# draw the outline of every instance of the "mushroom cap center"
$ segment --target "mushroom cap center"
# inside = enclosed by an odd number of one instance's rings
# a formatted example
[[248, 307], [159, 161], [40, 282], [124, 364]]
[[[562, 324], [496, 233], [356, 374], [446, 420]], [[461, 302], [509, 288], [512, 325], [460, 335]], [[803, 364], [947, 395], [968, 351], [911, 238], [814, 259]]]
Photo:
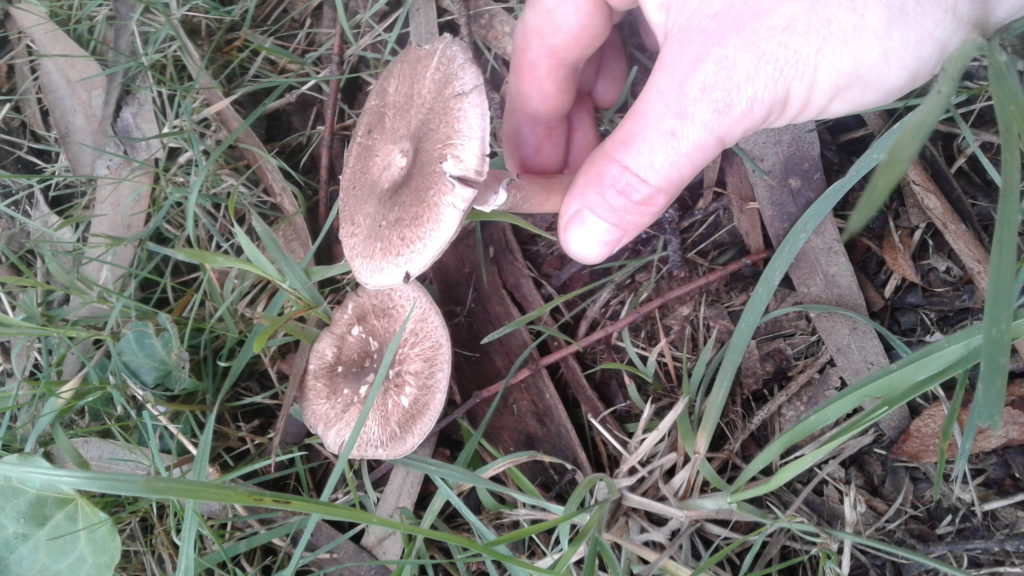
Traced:
[[416, 158], [414, 145], [407, 139], [402, 139], [384, 148], [385, 159], [378, 164], [383, 167], [380, 176], [382, 180], [382, 189], [395, 194], [405, 185], [410, 174], [414, 172], [413, 168]]

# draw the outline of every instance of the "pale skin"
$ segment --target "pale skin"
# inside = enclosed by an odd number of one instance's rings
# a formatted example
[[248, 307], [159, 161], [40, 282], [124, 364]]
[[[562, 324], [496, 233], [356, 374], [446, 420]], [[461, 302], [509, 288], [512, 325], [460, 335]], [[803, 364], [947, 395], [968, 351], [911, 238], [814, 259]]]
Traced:
[[[692, 1], [688, 0], [528, 0], [516, 30], [503, 129], [506, 163], [515, 171], [532, 174], [571, 173], [575, 176], [560, 209], [559, 236], [567, 255], [583, 263], [600, 263], [653, 223], [683, 189], [719, 152], [759, 129], [844, 115], [893, 101], [932, 78], [948, 55], [969, 38], [985, 36], [1024, 13], [1024, 0], [788, 0], [784, 2], [753, 0]], [[627, 10], [638, 8], [660, 53], [646, 86], [619, 126], [602, 142], [597, 135], [595, 110], [615, 104], [628, 73], [622, 43], [613, 26]]]

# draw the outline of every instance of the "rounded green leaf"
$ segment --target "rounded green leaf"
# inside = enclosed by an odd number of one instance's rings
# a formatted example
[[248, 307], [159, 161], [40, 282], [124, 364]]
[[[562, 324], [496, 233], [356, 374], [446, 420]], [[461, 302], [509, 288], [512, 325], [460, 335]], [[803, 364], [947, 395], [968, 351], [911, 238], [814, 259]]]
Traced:
[[149, 390], [156, 391], [183, 392], [190, 384], [187, 371], [188, 355], [179, 342], [177, 332], [169, 321], [160, 316], [162, 331], [149, 322], [131, 322], [126, 325], [115, 348], [116, 357], [125, 373], [136, 382]]
[[[74, 490], [46, 480], [29, 480], [0, 475], [0, 561], [0, 574], [14, 576], [73, 574], [77, 576], [110, 576], [120, 556], [120, 541], [112, 520]], [[3, 462], [29, 467], [51, 467], [48, 463], [38, 456], [27, 454], [16, 454], [2, 458]]]

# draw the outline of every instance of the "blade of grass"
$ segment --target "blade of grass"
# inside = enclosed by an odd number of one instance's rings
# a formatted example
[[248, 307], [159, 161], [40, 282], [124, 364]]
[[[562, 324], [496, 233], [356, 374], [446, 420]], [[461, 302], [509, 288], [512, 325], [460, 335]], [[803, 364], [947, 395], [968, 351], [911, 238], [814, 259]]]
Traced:
[[1010, 360], [1010, 326], [1017, 297], [1016, 278], [1019, 265], [1018, 258], [1020, 216], [1021, 156], [1021, 123], [1024, 118], [1024, 93], [1018, 72], [1019, 60], [1001, 47], [997, 36], [988, 42], [988, 60], [992, 94], [1001, 142], [1001, 180], [989, 266], [990, 273], [982, 322], [983, 340], [980, 374], [968, 421], [964, 431], [963, 448], [958, 454], [956, 461], [957, 476], [966, 468], [969, 449], [979, 427], [999, 428], [1001, 424]]
[[[780, 487], [823, 459], [844, 441], [863, 432], [893, 406], [898, 406], [946, 380], [964, 371], [979, 361], [983, 339], [981, 325], [962, 330], [926, 347], [909, 357], [898, 361], [854, 386], [846, 388], [830, 399], [816, 411], [771, 442], [741, 471], [734, 482], [729, 501], [737, 502], [765, 494]], [[756, 475], [766, 468], [781, 460], [789, 449], [818, 431], [843, 418], [867, 399], [881, 399], [876, 406], [862, 412], [837, 429], [827, 441], [811, 452], [783, 466], [768, 479], [752, 487], [746, 487]], [[1012, 325], [1011, 336], [1018, 338], [1024, 336], [1024, 314], [1019, 314]]]
[[494, 560], [541, 574], [557, 574], [552, 571], [539, 568], [525, 560], [500, 554], [486, 544], [461, 536], [424, 528], [376, 516], [368, 512], [293, 494], [262, 491], [250, 488], [220, 484], [216, 482], [174, 478], [100, 473], [88, 471], [52, 468], [38, 468], [0, 462], [0, 475], [49, 481], [74, 489], [124, 496], [154, 499], [179, 499], [261, 507], [313, 515], [336, 521], [378, 525], [400, 532], [462, 547], [495, 559]]
[[504, 212], [486, 212], [474, 209], [467, 214], [465, 220], [469, 222], [484, 222], [488, 221], [503, 222], [519, 227], [525, 230], [549, 240], [556, 241], [554, 236], [532, 224], [523, 218], [517, 215]]
[[982, 50], [983, 44], [979, 39], [964, 44], [947, 59], [927, 96], [917, 108], [907, 116], [905, 125], [890, 152], [883, 161], [879, 163], [872, 177], [849, 217], [843, 236], [844, 242], [856, 236], [882, 207], [895, 187], [906, 173], [910, 164], [918, 154], [943, 113], [947, 110], [965, 68], [972, 58]]

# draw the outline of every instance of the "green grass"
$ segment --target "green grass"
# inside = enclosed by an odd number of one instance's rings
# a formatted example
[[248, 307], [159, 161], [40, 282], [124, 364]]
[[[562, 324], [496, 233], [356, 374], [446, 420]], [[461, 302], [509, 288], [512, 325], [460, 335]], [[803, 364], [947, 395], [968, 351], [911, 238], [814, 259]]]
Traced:
[[[365, 525], [383, 526], [402, 533], [406, 555], [394, 563], [410, 574], [631, 574], [635, 573], [694, 574], [837, 573], [847, 546], [860, 554], [910, 557], [942, 573], [963, 574], [948, 563], [899, 548], [884, 538], [839, 532], [790, 507], [795, 492], [850, 446], [870, 446], [872, 425], [895, 407], [981, 368], [970, 426], [990, 424], [1002, 408], [1010, 341], [1024, 336], [1019, 295], [1020, 144], [1024, 102], [1016, 60], [994, 41], [985, 46], [1003, 161], [992, 163], [977, 143], [971, 149], [1001, 188], [984, 321], [911, 353], [888, 369], [843, 391], [739, 467], [713, 469], [710, 462], [730, 425], [727, 408], [744, 353], [804, 238], [850, 191], [874, 174], [890, 190], [904, 168], [891, 152], [920, 146], [940, 117], [964, 122], [949, 81], [881, 136], [799, 221], [764, 270], [723, 347], [712, 332], [693, 338], [694, 350], [629, 330], [616, 337], [617, 357], [588, 373], [623, 383], [635, 420], [623, 423], [626, 439], [588, 425], [589, 443], [608, 451], [565, 497], [550, 498], [515, 467], [535, 460], [572, 473], [568, 466], [539, 453], [497, 454], [480, 431], [465, 427], [465, 445], [446, 462], [412, 455], [398, 462], [428, 479], [419, 507], [397, 520], [375, 516], [379, 493], [371, 465], [322, 455], [314, 438], [271, 457], [269, 437], [289, 381], [283, 366], [299, 344], [308, 341], [353, 283], [345, 263], [295, 263], [279, 239], [281, 215], [265, 184], [240, 154], [239, 133], [219, 125], [186, 61], [185, 44], [198, 46], [204, 68], [267, 144], [269, 156], [301, 206], [315, 203], [312, 164], [321, 135], [317, 117], [281, 136], [279, 111], [326, 98], [330, 30], [320, 30], [319, 9], [294, 14], [281, 3], [199, 1], [145, 5], [136, 23], [139, 52], [120, 64], [131, 87], [149, 95], [160, 129], [152, 197], [133, 263], [115, 289], [83, 276], [92, 184], [71, 174], [56, 134], [36, 123], [25, 95], [0, 86], [0, 220], [26, 232], [26, 248], [0, 244], [0, 456], [27, 452], [88, 462], [81, 440], [103, 438], [150, 454], [150, 475], [38, 467], [0, 460], [0, 476], [81, 491], [113, 520], [123, 548], [117, 574], [303, 574], [312, 572], [313, 546], [290, 546], [321, 519], [333, 521], [343, 536], [357, 542]], [[607, 265], [608, 279], [552, 301], [488, 337], [528, 326], [539, 343], [547, 336], [570, 340], [568, 327], [595, 305], [609, 306], [609, 316], [637, 307], [668, 277], [659, 254]], [[377, 72], [400, 46], [407, 15], [382, 1], [370, 1], [364, 13], [341, 13], [347, 53], [341, 71], [346, 83]], [[102, 54], [106, 4], [74, 2], [52, 5], [49, 16], [90, 54]], [[624, 286], [642, 273], [650, 273], [635, 292], [609, 304], [600, 291]], [[17, 66], [9, 37], [0, 41], [0, 65]], [[834, 433], [805, 449], [796, 446], [828, 424]], [[343, 106], [337, 121], [346, 136], [356, 112]], [[936, 483], [957, 481], [951, 465], [936, 471]], [[547, 313], [562, 314], [555, 329], [535, 325]], [[698, 256], [720, 263], [733, 254], [712, 251]], [[313, 230], [314, 245], [326, 244], [330, 232]], [[231, 520], [211, 502], [235, 507]], [[859, 408], [868, 397], [880, 399], [871, 409]], [[108, 73], [113, 60], [97, 59]]]

